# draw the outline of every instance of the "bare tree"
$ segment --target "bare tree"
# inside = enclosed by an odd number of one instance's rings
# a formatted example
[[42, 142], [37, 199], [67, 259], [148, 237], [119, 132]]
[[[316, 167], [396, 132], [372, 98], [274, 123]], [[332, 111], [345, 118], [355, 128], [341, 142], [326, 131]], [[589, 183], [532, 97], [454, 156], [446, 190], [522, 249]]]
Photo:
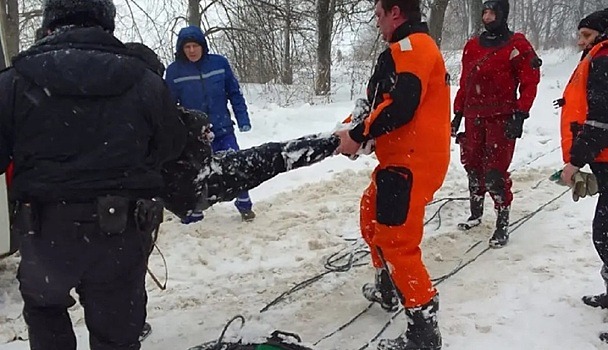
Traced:
[[450, 0], [435, 0], [430, 7], [430, 34], [435, 40], [438, 46], [441, 47], [445, 15]]
[[200, 7], [200, 0], [188, 0], [188, 23], [191, 25], [199, 26], [201, 25], [202, 13]]
[[0, 0], [0, 16], [2, 16], [1, 23], [3, 24], [2, 31], [4, 43], [3, 44], [4, 54], [9, 58], [15, 56], [19, 51], [19, 5], [17, 0]]
[[292, 26], [292, 15], [291, 0], [285, 0], [285, 4], [286, 14], [284, 24], [284, 48], [283, 63], [281, 80], [283, 84], [293, 84], [293, 72], [291, 48]]
[[335, 0], [317, 0], [317, 58], [316, 78], [315, 91], [316, 95], [325, 95], [330, 92], [331, 82], [331, 40], [333, 24], [333, 20], [335, 12]]
[[483, 0], [469, 0], [469, 35], [475, 35], [480, 33], [483, 27], [481, 19], [481, 15], [483, 10]]
[[[315, 95], [328, 96], [332, 93], [332, 78], [338, 77], [344, 82], [343, 74], [335, 75], [335, 69], [349, 69], [351, 85], [355, 85], [354, 79], [365, 80], [378, 52], [384, 49], [375, 29], [372, 17], [373, 2], [365, 0], [199, 0], [115, 0], [118, 10], [116, 35], [123, 41], [141, 41], [152, 47], [167, 64], [173, 59], [177, 31], [188, 24], [200, 26], [206, 34], [211, 50], [227, 56], [242, 82], [293, 84], [294, 88], [305, 89], [311, 98]], [[545, 49], [572, 46], [577, 23], [585, 15], [608, 6], [608, 0], [510, 0], [511, 6], [510, 26], [513, 30], [524, 33], [536, 47]], [[481, 16], [483, 0], [421, 0], [422, 11], [427, 15], [431, 34], [443, 50], [460, 50], [470, 36], [479, 34], [482, 27]], [[3, 30], [6, 36], [6, 53], [9, 58], [32, 43], [34, 30], [40, 26], [42, 0], [0, 0], [0, 15], [4, 22]], [[352, 47], [345, 47], [345, 40], [350, 40]]]

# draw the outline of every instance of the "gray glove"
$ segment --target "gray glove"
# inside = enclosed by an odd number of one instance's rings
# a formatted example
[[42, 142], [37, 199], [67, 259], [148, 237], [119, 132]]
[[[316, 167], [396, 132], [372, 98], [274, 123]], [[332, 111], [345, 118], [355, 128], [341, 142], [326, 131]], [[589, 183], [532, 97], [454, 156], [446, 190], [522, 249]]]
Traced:
[[579, 171], [574, 174], [573, 178], [574, 184], [572, 188], [572, 193], [573, 199], [576, 203], [580, 198], [584, 198], [587, 196], [592, 196], [598, 193], [599, 188], [598, 187], [597, 180], [594, 174]]

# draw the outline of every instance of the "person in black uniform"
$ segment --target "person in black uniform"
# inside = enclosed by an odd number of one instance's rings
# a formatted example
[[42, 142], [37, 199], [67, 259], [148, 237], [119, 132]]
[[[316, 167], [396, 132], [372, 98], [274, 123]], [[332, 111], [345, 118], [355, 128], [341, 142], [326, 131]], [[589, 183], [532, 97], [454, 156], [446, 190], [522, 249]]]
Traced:
[[10, 161], [14, 162], [14, 172], [8, 198], [16, 203], [12, 218], [12, 230], [20, 235], [21, 262], [18, 273], [31, 350], [76, 349], [76, 340], [67, 310], [75, 303], [69, 292], [75, 288], [85, 311], [85, 321], [90, 334], [90, 348], [94, 350], [140, 349], [139, 337], [146, 317], [145, 271], [153, 233], [161, 222], [163, 207], [159, 198], [165, 187], [161, 169], [165, 162], [176, 158], [182, 153], [187, 133], [163, 80], [148, 69], [146, 64], [113, 36], [115, 7], [111, 0], [46, 0], [43, 6], [43, 26], [47, 35], [13, 59], [13, 67], [0, 73], [0, 171], [5, 172]]

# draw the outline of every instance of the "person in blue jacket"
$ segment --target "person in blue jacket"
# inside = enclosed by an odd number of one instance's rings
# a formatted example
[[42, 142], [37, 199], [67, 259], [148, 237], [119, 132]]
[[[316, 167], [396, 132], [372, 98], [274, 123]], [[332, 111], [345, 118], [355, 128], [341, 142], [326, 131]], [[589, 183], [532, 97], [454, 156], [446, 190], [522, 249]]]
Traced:
[[[234, 123], [228, 109], [228, 99], [231, 104], [239, 131], [246, 132], [252, 130], [246, 103], [237, 80], [227, 59], [220, 55], [209, 53], [208, 45], [204, 34], [198, 26], [188, 26], [180, 30], [176, 46], [176, 60], [168, 66], [165, 78], [168, 85], [179, 105], [185, 108], [198, 110], [207, 114], [211, 120], [214, 139], [212, 144], [213, 152], [230, 151], [238, 151], [239, 147], [234, 131]], [[235, 204], [245, 222], [255, 219], [255, 214], [252, 210], [252, 203], [248, 192], [243, 192], [237, 197]], [[181, 220], [184, 224], [201, 220], [204, 216], [202, 212], [192, 212], [187, 218]]]

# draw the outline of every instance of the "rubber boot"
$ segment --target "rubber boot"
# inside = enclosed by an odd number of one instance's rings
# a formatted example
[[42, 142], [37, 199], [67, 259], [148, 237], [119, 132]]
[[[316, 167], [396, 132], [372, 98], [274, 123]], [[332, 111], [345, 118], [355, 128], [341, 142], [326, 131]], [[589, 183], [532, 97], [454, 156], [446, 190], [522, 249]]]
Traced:
[[509, 236], [509, 230], [508, 232], [509, 225], [509, 221], [510, 207], [499, 207], [497, 214], [496, 228], [493, 235], [489, 241], [489, 246], [492, 248], [501, 248], [505, 246], [508, 242]]
[[375, 283], [366, 283], [362, 288], [362, 293], [367, 300], [378, 303], [382, 308], [388, 312], [396, 312], [399, 306], [399, 299], [390, 278], [388, 271], [382, 268], [376, 270]]
[[395, 339], [384, 339], [379, 342], [377, 349], [380, 350], [440, 350], [442, 346], [442, 339], [438, 325], [437, 314], [439, 307], [439, 299], [437, 294], [429, 303], [420, 307], [412, 308], [406, 308], [405, 312], [407, 323], [407, 330], [400, 336]]

